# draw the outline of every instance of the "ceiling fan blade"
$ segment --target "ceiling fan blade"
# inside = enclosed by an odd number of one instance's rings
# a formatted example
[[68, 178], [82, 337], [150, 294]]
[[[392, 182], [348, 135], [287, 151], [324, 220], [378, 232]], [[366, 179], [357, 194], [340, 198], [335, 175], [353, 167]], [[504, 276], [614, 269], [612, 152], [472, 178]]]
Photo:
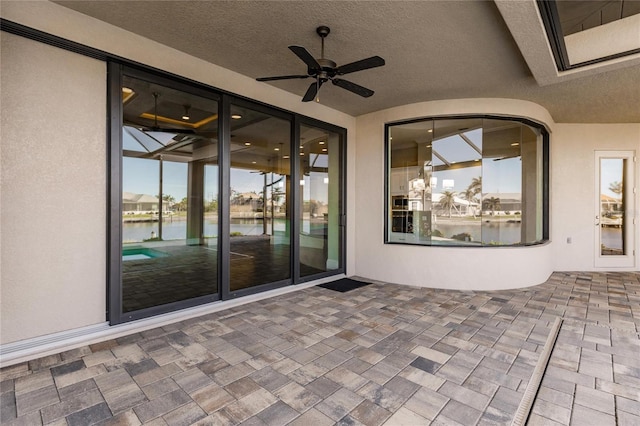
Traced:
[[261, 82], [268, 81], [282, 80], [291, 79], [302, 79], [310, 77], [309, 75], [285, 75], [287, 76], [282, 76], [266, 77], [256, 78], [256, 80]]
[[349, 81], [341, 79], [335, 78], [332, 81], [334, 85], [336, 85], [342, 88], [350, 91], [363, 97], [369, 97], [373, 95], [374, 91]]
[[322, 80], [317, 80], [310, 85], [302, 99], [302, 102], [309, 102], [315, 99], [317, 95], [319, 88], [322, 86], [323, 82]]
[[316, 70], [320, 70], [321, 68], [320, 64], [317, 61], [304, 47], [292, 45], [288, 48], [301, 59], [307, 65], [309, 69]]
[[354, 72], [377, 67], [385, 65], [385, 60], [377, 55], [372, 57], [368, 58], [347, 64], [341, 66], [336, 69], [338, 75], [342, 75]]

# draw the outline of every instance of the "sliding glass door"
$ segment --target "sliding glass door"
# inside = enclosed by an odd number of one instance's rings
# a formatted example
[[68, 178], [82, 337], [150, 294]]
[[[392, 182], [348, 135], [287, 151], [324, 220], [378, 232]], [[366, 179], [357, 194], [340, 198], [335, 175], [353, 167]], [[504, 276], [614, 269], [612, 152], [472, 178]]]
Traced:
[[111, 131], [111, 190], [109, 298], [109, 320], [113, 324], [142, 318], [219, 300], [229, 299], [344, 272], [344, 157], [346, 132], [341, 128], [184, 82], [111, 63], [110, 67]]
[[125, 75], [121, 83], [123, 122], [121, 133], [122, 140], [121, 239], [122, 290], [121, 308], [124, 315], [192, 299], [218, 296], [218, 227], [216, 203], [218, 190], [217, 185], [217, 128], [218, 104], [216, 100], [181, 91], [161, 84]]
[[341, 268], [341, 242], [343, 237], [341, 224], [342, 216], [341, 196], [342, 190], [342, 161], [341, 137], [339, 133], [312, 126], [302, 125], [300, 131], [299, 159], [300, 167], [300, 209], [299, 254], [300, 276], [304, 277]]
[[230, 162], [230, 198], [229, 202], [230, 250], [230, 292], [272, 283], [291, 282], [291, 222], [290, 218], [291, 178], [291, 120], [253, 109], [231, 104]]

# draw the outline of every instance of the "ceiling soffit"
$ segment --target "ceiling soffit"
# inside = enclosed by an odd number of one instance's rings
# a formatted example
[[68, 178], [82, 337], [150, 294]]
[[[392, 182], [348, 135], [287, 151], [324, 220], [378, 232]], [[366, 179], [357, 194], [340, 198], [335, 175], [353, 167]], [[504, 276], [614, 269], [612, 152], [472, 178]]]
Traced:
[[[534, 0], [458, 1], [261, 1], [256, 0], [203, 2], [167, 1], [54, 1], [66, 7], [252, 78], [271, 75], [304, 74], [307, 67], [286, 46], [301, 45], [316, 57], [320, 57], [320, 40], [315, 31], [317, 25], [328, 25], [332, 30], [325, 43], [325, 56], [340, 65], [377, 54], [385, 59], [387, 65], [349, 75], [349, 80], [376, 91], [372, 97], [364, 98], [331, 85], [322, 88], [319, 95], [322, 104], [355, 117], [364, 114], [403, 105], [435, 100], [473, 98], [509, 98], [531, 101], [547, 109], [556, 122], [640, 122], [640, 89], [634, 90], [640, 77], [640, 57], [559, 73], [555, 66]], [[308, 79], [265, 82], [301, 97], [310, 85]]]

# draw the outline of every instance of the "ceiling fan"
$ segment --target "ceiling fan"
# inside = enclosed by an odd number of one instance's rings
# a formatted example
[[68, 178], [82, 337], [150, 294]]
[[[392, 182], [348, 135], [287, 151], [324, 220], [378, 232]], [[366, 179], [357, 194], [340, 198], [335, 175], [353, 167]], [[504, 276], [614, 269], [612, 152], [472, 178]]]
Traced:
[[270, 81], [292, 79], [299, 79], [314, 78], [315, 82], [310, 85], [302, 99], [303, 102], [308, 102], [316, 98], [320, 88], [325, 82], [330, 81], [335, 85], [342, 88], [364, 97], [369, 97], [373, 95], [374, 91], [349, 81], [337, 77], [342, 75], [385, 65], [384, 59], [378, 56], [371, 57], [347, 64], [338, 67], [335, 62], [324, 57], [324, 40], [330, 32], [330, 28], [326, 26], [320, 26], [315, 30], [322, 40], [321, 55], [319, 59], [314, 58], [304, 47], [292, 45], [288, 48], [308, 66], [307, 75], [291, 75], [257, 78], [256, 81]]

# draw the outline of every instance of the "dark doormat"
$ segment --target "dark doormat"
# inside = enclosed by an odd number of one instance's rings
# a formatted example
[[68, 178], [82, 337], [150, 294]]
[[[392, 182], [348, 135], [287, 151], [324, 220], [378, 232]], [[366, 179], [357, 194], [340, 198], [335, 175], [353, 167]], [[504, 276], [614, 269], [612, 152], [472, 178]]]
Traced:
[[317, 286], [324, 288], [340, 292], [346, 292], [371, 284], [370, 282], [364, 282], [355, 280], [348, 278], [343, 278], [338, 280]]

